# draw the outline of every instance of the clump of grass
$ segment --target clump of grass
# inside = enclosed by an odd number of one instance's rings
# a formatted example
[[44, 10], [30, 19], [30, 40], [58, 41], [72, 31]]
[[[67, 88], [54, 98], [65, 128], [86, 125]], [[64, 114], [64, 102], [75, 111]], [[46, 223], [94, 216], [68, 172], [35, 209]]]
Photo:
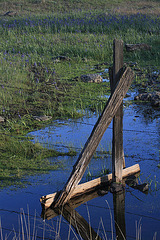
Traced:
[[102, 166], [101, 172], [100, 170], [97, 174], [93, 174], [93, 171], [90, 170], [88, 166], [88, 170], [86, 176], [86, 180], [89, 181], [95, 178], [101, 177], [106, 175], [110, 173], [110, 169], [108, 168], [104, 165], [105, 166]]
[[[65, 236], [68, 240], [74, 235], [74, 239], [82, 239], [82, 231], [86, 230], [86, 235], [88, 240], [93, 239], [96, 235], [96, 239], [101, 238], [107, 240], [109, 236], [105, 227], [102, 217], [100, 217], [99, 224], [97, 229], [97, 233], [93, 231], [91, 224], [91, 218], [89, 210], [86, 203], [86, 208], [88, 219], [88, 224], [86, 220], [75, 211], [73, 216], [68, 217], [65, 222], [62, 218], [63, 212], [56, 221], [51, 224], [46, 221], [38, 218], [36, 212], [34, 216], [30, 215], [29, 208], [27, 213], [22, 209], [20, 210], [19, 221], [19, 228], [20, 229], [16, 230], [13, 224], [13, 229], [7, 234], [4, 235], [3, 226], [3, 222], [0, 218], [0, 232], [1, 240], [6, 239], [22, 240], [27, 239], [25, 240], [35, 239], [35, 240], [40, 238], [44, 239], [50, 237], [57, 239], [61, 239], [61, 233], [63, 230], [63, 220], [68, 226], [68, 231]], [[126, 233], [120, 227], [124, 228], [121, 223], [113, 219], [117, 216], [113, 216], [108, 201], [106, 201], [109, 210], [110, 218], [110, 228], [111, 226], [110, 235], [110, 239], [114, 239], [118, 237], [122, 237], [122, 239], [126, 239]], [[135, 222], [135, 240], [142, 240], [142, 228], [141, 217], [140, 220]], [[157, 239], [157, 232], [155, 232], [152, 239], [155, 240]], [[115, 232], [113, 225], [115, 224], [116, 230]], [[69, 211], [68, 214], [72, 214]], [[78, 214], [80, 218], [77, 217]], [[81, 222], [78, 221], [81, 219]], [[63, 235], [64, 238], [64, 232]], [[73, 235], [70, 234], [73, 233]]]
[[37, 174], [52, 170], [56, 170], [57, 168], [62, 167], [62, 163], [57, 161], [53, 160], [53, 157], [69, 155], [70, 156], [76, 155], [76, 151], [61, 152], [51, 149], [47, 149], [43, 147], [38, 143], [35, 144], [28, 140], [19, 138], [15, 136], [13, 137], [5, 135], [1, 135], [0, 140], [0, 148], [1, 152], [0, 157], [0, 187], [8, 186], [8, 185], [19, 182], [24, 176], [29, 175]]

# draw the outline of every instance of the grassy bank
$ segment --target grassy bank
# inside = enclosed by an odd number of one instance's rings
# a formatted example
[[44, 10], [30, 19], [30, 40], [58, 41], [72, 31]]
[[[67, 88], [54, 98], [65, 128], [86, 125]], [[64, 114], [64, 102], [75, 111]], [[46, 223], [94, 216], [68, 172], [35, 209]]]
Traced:
[[[2, 134], [0, 137], [0, 148], [1, 152], [0, 157], [0, 189], [9, 186], [16, 185], [23, 186], [27, 182], [25, 177], [30, 175], [37, 174], [41, 174], [51, 170], [55, 170], [63, 167], [63, 162], [53, 160], [55, 158], [58, 156], [73, 156], [76, 154], [72, 149], [67, 152], [59, 152], [55, 150], [43, 148], [38, 142], [34, 144], [28, 139], [16, 136], [6, 135]], [[52, 160], [49, 160], [51, 156]]]
[[[1, 10], [0, 23], [0, 59], [1, 63], [0, 86], [0, 115], [5, 119], [4, 123], [0, 125], [1, 136], [0, 143], [1, 152], [0, 157], [0, 179], [3, 185], [5, 179], [23, 176], [28, 172], [38, 169], [47, 170], [56, 168], [60, 164], [54, 165], [47, 159], [46, 169], [43, 169], [44, 166], [43, 161], [37, 160], [40, 152], [41, 160], [52, 155], [66, 153], [58, 153], [52, 150], [41, 149], [42, 147], [33, 145], [23, 138], [23, 141], [19, 137], [34, 129], [43, 127], [45, 124], [35, 120], [34, 116], [49, 115], [53, 119], [62, 118], [75, 118], [83, 116], [87, 111], [91, 111], [99, 113], [103, 108], [106, 101], [104, 95], [110, 95], [110, 90], [109, 83], [105, 82], [99, 84], [82, 82], [79, 77], [83, 74], [103, 72], [112, 62], [112, 44], [114, 38], [122, 39], [125, 43], [145, 43], [151, 46], [151, 51], [137, 51], [129, 54], [124, 48], [124, 58], [125, 62], [136, 62], [139, 68], [149, 66], [149, 72], [160, 67], [160, 55], [159, 48], [160, 40], [159, 36], [160, 20], [160, 5], [158, 1], [132, 1], [116, 0], [111, 2], [102, 0], [100, 1], [51, 1], [47, 0], [43, 3], [37, 0], [19, 1], [0, 1]], [[3, 14], [8, 11], [14, 11], [17, 13], [12, 17]], [[25, 166], [24, 159], [28, 159]], [[31, 154], [30, 149], [32, 149], [33, 155]], [[106, 73], [106, 79], [109, 75]]]

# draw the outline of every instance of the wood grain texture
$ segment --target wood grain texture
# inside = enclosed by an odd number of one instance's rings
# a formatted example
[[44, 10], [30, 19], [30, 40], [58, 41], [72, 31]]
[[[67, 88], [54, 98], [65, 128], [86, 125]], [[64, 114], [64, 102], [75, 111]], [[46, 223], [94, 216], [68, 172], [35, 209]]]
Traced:
[[[71, 199], [68, 201], [73, 201], [72, 203], [76, 208], [78, 203], [82, 202], [82, 200], [80, 199], [81, 195], [83, 199], [84, 198], [84, 202], [85, 201], [89, 200], [92, 196], [89, 196], [89, 195], [84, 197], [84, 196], [84, 194], [89, 193], [93, 191], [101, 186], [105, 186], [110, 184], [112, 180], [112, 173], [101, 177], [97, 178], [88, 182], [86, 182], [82, 184], [77, 185], [75, 189], [73, 190], [71, 194]], [[56, 194], [58, 193], [54, 193], [44, 196], [42, 196], [40, 200], [41, 204], [43, 205], [45, 209], [49, 208], [55, 200], [56, 198]], [[122, 171], [122, 177], [125, 178], [129, 176], [137, 173], [140, 172], [140, 168], [139, 164], [136, 164], [132, 166], [124, 169]], [[77, 197], [77, 201], [76, 203], [76, 199]], [[85, 198], [87, 197], [87, 199]]]
[[[113, 181], [116, 182], [121, 182], [122, 180], [122, 172], [123, 166], [125, 166], [124, 154], [123, 145], [123, 100], [115, 115], [113, 119], [113, 128], [112, 147], [112, 171]], [[123, 42], [124, 41], [115, 39], [113, 43], [113, 72], [111, 82], [111, 91], [113, 92], [115, 88], [115, 87], [122, 75], [123, 71]]]
[[125, 45], [127, 53], [128, 52], [130, 52], [138, 50], [151, 50], [151, 46], [147, 45], [149, 44], [143, 43], [139, 43], [141, 44], [127, 44]]

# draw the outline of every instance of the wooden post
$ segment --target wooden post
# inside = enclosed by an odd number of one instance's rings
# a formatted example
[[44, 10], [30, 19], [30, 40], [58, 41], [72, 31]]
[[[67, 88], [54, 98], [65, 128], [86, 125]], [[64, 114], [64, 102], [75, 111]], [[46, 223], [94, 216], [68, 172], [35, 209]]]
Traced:
[[67, 202], [70, 198], [74, 189], [80, 181], [98, 145], [101, 139], [107, 128], [111, 122], [122, 102], [124, 97], [126, 94], [129, 88], [134, 77], [134, 74], [130, 68], [126, 68], [121, 78], [117, 84], [108, 101], [102, 113], [94, 127], [91, 134], [86, 143], [73, 168], [73, 170], [68, 180], [63, 189], [57, 196], [54, 203], [53, 202], [53, 206], [57, 207], [62, 205]]
[[[122, 171], [123, 167], [125, 167], [124, 157], [123, 142], [123, 100], [115, 115], [113, 119], [113, 131], [112, 150], [112, 171], [113, 181], [118, 183], [122, 181]], [[123, 73], [123, 41], [121, 40], [117, 40], [115, 39], [113, 43], [113, 72], [111, 80], [111, 92], [113, 92]]]

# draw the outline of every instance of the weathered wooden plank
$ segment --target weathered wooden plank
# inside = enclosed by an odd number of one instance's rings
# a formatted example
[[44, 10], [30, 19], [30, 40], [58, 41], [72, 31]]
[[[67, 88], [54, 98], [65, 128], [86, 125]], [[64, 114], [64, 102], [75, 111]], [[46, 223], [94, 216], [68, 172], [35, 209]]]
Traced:
[[128, 90], [134, 77], [134, 73], [132, 71], [129, 67], [127, 67], [124, 72], [114, 91], [111, 95], [102, 113], [94, 127], [92, 131], [90, 136], [87, 141], [73, 168], [72, 172], [69, 178], [62, 191], [59, 193], [57, 195], [54, 203], [53, 203], [55, 207], [61, 206], [65, 203], [70, 199], [72, 192], [80, 181], [93, 155], [103, 135], [110, 123], [111, 123], [112, 119], [120, 106], [122, 102], [124, 97]]
[[[113, 129], [112, 148], [112, 171], [113, 181], [118, 183], [122, 181], [122, 170], [123, 166], [125, 166], [124, 152], [123, 147], [123, 100], [115, 115], [113, 119]], [[115, 39], [113, 43], [113, 77], [111, 80], [111, 91], [113, 92], [117, 83], [121, 77], [123, 73], [123, 42], [124, 41]]]
[[121, 104], [114, 118], [113, 119], [113, 130], [112, 147], [112, 165], [113, 181], [118, 183], [122, 181], [122, 173], [123, 165], [125, 166], [124, 152], [123, 147], [123, 104]]
[[149, 44], [143, 43], [139, 43], [141, 44], [127, 44], [125, 45], [127, 53], [128, 52], [130, 52], [138, 50], [151, 50], [151, 46], [147, 45]]
[[[89, 192], [85, 193], [81, 192], [81, 194], [70, 199], [67, 204], [68, 204], [74, 208], [74, 209], [78, 207], [86, 202], [87, 202], [93, 199], [98, 197], [99, 196], [97, 192], [99, 189], [99, 188], [95, 190], [88, 193]], [[59, 214], [53, 210], [55, 209], [50, 207], [50, 206], [53, 201], [54, 197], [52, 197], [52, 202], [51, 200], [49, 205], [47, 200], [45, 205], [42, 204], [42, 213], [41, 215], [43, 219], [48, 219], [49, 221], [52, 217], [53, 218]], [[50, 194], [50, 195], [55, 196], [56, 194], [55, 192], [54, 194]]]
[[[97, 188], [111, 183], [112, 179], [112, 173], [101, 177], [97, 178], [88, 182], [86, 182], [82, 184], [77, 185], [76, 187], [71, 194], [71, 197], [70, 202], [73, 199], [73, 203], [75, 200], [74, 199], [78, 197], [83, 194], [92, 192], [93, 191]], [[46, 208], [49, 208], [55, 200], [56, 198], [56, 194], [58, 193], [55, 193], [44, 196], [42, 196], [40, 200], [41, 204]], [[125, 178], [129, 176], [137, 173], [141, 171], [140, 170], [139, 164], [136, 164], [132, 166], [124, 169], [122, 171], [122, 177]], [[73, 205], [75, 204], [76, 206], [76, 202], [71, 204]], [[81, 202], [81, 200], [78, 200], [78, 202]], [[83, 195], [82, 198], [84, 197]], [[85, 200], [87, 201], [86, 198]]]
[[113, 92], [115, 88], [117, 83], [120, 79], [124, 71], [123, 70], [123, 41], [121, 40], [114, 39], [113, 46], [113, 79], [112, 86], [112, 90]]

